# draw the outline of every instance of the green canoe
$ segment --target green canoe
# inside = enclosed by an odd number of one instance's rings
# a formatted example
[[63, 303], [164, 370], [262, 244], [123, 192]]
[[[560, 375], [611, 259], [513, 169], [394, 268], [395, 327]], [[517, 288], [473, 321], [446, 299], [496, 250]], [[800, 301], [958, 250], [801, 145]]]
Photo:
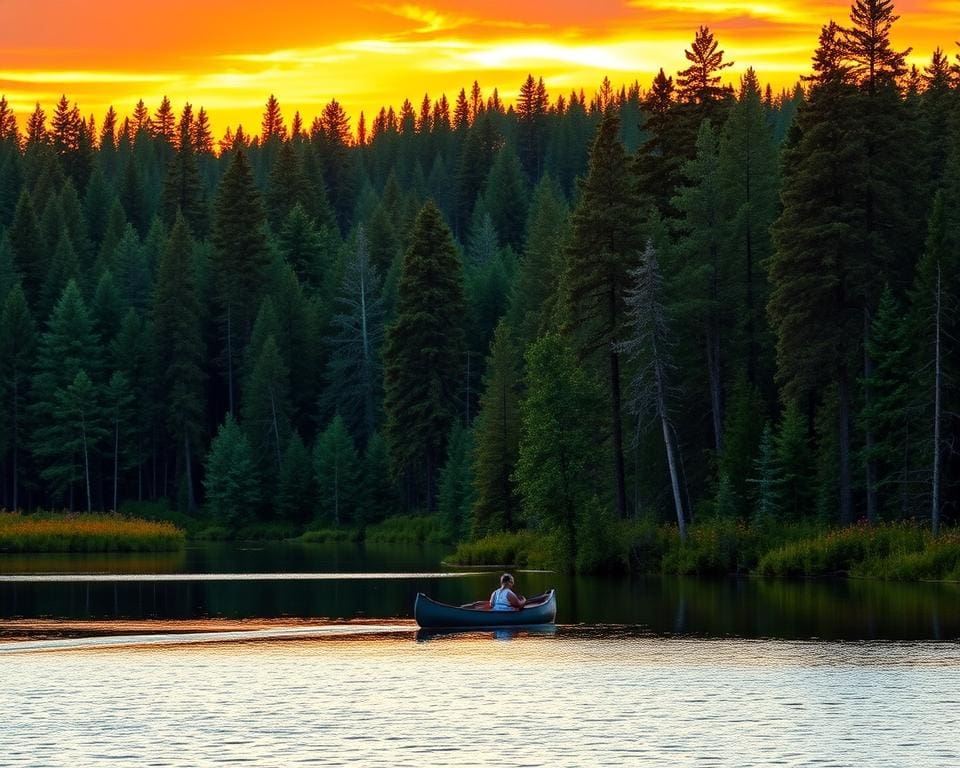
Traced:
[[551, 590], [545, 594], [528, 599], [526, 606], [521, 610], [502, 611], [450, 605], [433, 600], [422, 593], [417, 594], [414, 609], [415, 620], [421, 628], [477, 628], [510, 627], [552, 624], [556, 616], [556, 601], [555, 590]]

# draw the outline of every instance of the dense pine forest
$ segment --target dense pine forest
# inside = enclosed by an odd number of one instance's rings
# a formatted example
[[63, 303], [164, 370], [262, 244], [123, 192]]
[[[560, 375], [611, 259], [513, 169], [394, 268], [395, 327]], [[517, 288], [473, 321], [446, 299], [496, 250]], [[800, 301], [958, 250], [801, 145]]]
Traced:
[[918, 520], [934, 527], [958, 519], [960, 473], [960, 54], [937, 49], [919, 70], [888, 39], [895, 17], [890, 0], [857, 0], [845, 25], [824, 25], [808, 76], [793, 90], [774, 94], [751, 69], [733, 87], [723, 84], [731, 59], [707, 27], [697, 30], [683, 71], [622, 87], [605, 80], [593, 96], [553, 93], [533, 75], [509, 99], [480, 85], [352, 120], [334, 100], [316, 117], [286, 114], [271, 95], [258, 132], [237, 126], [216, 140], [204, 108], [136, 105], [131, 115], [86, 116], [65, 95], [47, 116], [39, 104], [20, 127], [4, 98], [0, 106], [0, 508], [120, 510], [151, 500], [230, 530], [270, 523], [292, 530], [365, 526], [399, 514], [431, 514], [452, 541], [525, 528], [558, 531], [572, 554], [586, 531], [618, 518], [646, 517], [686, 527], [717, 517], [753, 523]]

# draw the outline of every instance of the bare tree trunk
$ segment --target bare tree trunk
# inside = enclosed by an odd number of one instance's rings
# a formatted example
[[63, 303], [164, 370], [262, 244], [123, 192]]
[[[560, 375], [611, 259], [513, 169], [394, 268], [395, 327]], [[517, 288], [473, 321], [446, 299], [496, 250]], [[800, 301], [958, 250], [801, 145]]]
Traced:
[[[871, 525], [876, 522], [877, 514], [877, 471], [876, 462], [873, 457], [874, 443], [873, 430], [868, 422], [866, 429], [865, 439], [867, 456], [866, 463], [866, 485], [867, 519]], [[870, 321], [868, 308], [864, 307], [863, 314], [864, 385], [864, 409], [869, 412], [871, 390], [870, 383], [873, 371], [873, 367], [868, 348], [869, 343]]]
[[271, 386], [270, 394], [271, 400], [271, 407], [274, 437], [275, 437], [276, 455], [277, 465], [278, 469], [282, 469], [282, 460], [278, 422], [275, 397]]
[[940, 429], [941, 407], [941, 354], [940, 335], [941, 313], [941, 273], [939, 262], [937, 269], [935, 328], [935, 377], [934, 410], [933, 463], [931, 519], [933, 536], [938, 536], [940, 523], [940, 490], [939, 486], [940, 466]]
[[839, 482], [840, 520], [842, 525], [849, 525], [852, 521], [852, 500], [850, 470], [850, 451], [849, 418], [850, 408], [846, 364], [840, 366], [838, 378], [839, 412]]
[[[673, 440], [667, 414], [665, 398], [665, 388], [659, 360], [655, 358], [654, 366], [655, 370], [656, 406], [659, 413], [671, 479], [671, 483], [681, 543], [686, 541], [686, 525], [681, 498], [678, 474], [674, 453]], [[654, 343], [654, 355], [657, 356], [656, 344]]]

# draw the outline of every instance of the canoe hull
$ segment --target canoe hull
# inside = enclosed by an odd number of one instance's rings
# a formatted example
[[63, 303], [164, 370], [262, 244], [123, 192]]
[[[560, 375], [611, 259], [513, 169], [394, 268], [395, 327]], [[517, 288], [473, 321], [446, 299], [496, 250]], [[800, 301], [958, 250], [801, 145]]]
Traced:
[[421, 628], [482, 628], [526, 626], [552, 624], [556, 616], [556, 599], [555, 592], [551, 590], [548, 597], [542, 604], [516, 611], [496, 611], [468, 609], [436, 602], [420, 592], [417, 596], [414, 611], [416, 621]]

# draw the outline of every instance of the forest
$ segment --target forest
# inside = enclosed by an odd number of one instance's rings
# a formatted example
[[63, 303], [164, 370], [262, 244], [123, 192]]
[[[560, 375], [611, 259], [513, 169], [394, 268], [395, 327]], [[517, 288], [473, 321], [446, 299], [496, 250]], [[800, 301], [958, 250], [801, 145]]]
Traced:
[[734, 63], [708, 27], [697, 29], [682, 71], [620, 86], [605, 79], [592, 96], [553, 93], [533, 74], [508, 98], [478, 85], [351, 119], [335, 99], [317, 117], [287, 116], [271, 95], [258, 132], [237, 125], [215, 140], [204, 108], [136, 105], [130, 115], [87, 116], [64, 95], [48, 115], [40, 105], [21, 122], [0, 98], [0, 509], [126, 510], [152, 503], [233, 531], [261, 524], [287, 531], [365, 527], [399, 515], [429, 515], [449, 541], [473, 540], [504, 531], [555, 531], [571, 558], [588, 532], [616, 520], [642, 518], [675, 525], [681, 538], [701, 520], [730, 519], [746, 524], [916, 521], [936, 531], [958, 520], [960, 476], [960, 48], [936, 49], [919, 69], [889, 42], [896, 17], [891, 0], [856, 0], [846, 22], [824, 24], [808, 75], [793, 89], [774, 93], [751, 68], [732, 86], [724, 72]]

